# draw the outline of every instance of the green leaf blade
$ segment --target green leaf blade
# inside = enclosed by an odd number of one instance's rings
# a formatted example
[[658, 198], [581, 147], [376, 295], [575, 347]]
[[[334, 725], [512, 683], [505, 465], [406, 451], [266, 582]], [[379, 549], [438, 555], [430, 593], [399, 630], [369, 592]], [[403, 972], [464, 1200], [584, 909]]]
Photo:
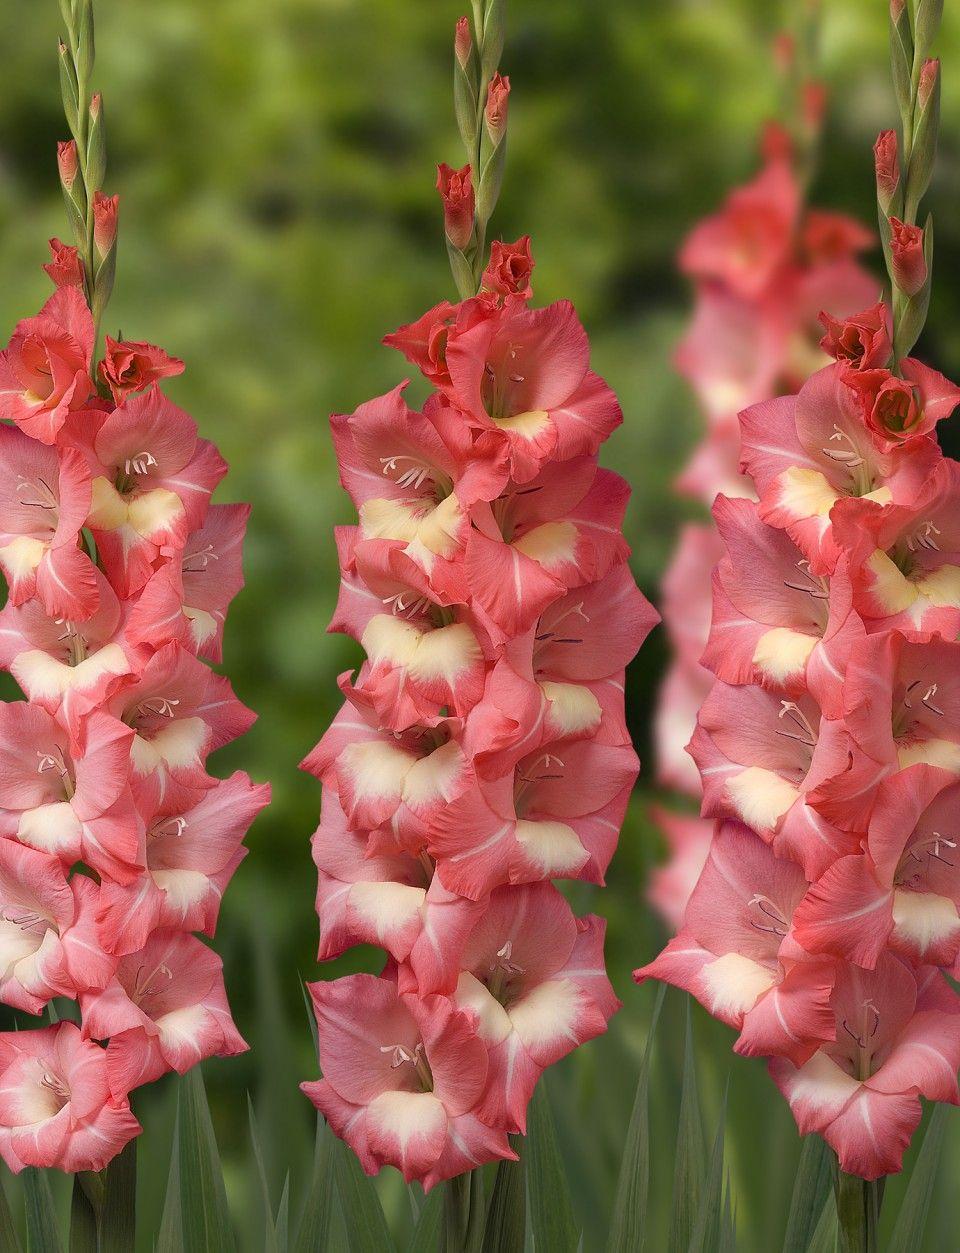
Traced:
[[230, 1220], [220, 1159], [200, 1068], [198, 1065], [181, 1078], [178, 1144], [180, 1205], [184, 1253], [232, 1253], [236, 1246]]
[[666, 985], [660, 985], [640, 1065], [635, 1097], [619, 1174], [607, 1248], [609, 1253], [632, 1253], [642, 1246], [646, 1227], [649, 1184], [650, 1146], [649, 1107], [649, 1078], [653, 1044], [666, 992]]
[[526, 1158], [526, 1181], [529, 1197], [531, 1222], [536, 1248], [554, 1253], [576, 1253], [580, 1242], [580, 1235], [575, 1221], [558, 1145], [546, 1087], [542, 1078], [530, 1103], [528, 1135], [525, 1148]]

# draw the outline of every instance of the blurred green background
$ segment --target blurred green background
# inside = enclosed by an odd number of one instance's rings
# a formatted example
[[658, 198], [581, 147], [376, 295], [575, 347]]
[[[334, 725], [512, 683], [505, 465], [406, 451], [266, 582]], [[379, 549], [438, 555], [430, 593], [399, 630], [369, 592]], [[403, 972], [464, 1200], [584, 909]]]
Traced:
[[[255, 1099], [275, 1201], [288, 1168], [295, 1197], [309, 1168], [313, 1112], [295, 1085], [316, 1073], [299, 980], [318, 977], [309, 836], [318, 818], [319, 786], [296, 768], [336, 711], [335, 675], [358, 660], [352, 642], [324, 634], [338, 590], [332, 527], [353, 517], [338, 486], [326, 418], [396, 384], [406, 366], [379, 338], [452, 292], [433, 180], [437, 161], [461, 162], [451, 103], [451, 39], [461, 0], [97, 0], [98, 86], [104, 94], [110, 162], [107, 189], [122, 194], [119, 275], [106, 329], [158, 343], [187, 360], [187, 372], [168, 389], [220, 446], [232, 467], [219, 498], [254, 502], [246, 563], [248, 585], [228, 619], [225, 670], [261, 720], [248, 736], [213, 760], [217, 774], [239, 767], [274, 785], [274, 802], [249, 836], [250, 854], [226, 896], [217, 946], [226, 959], [228, 990], [250, 1054], [204, 1067], [233, 1207], [251, 1249], [262, 1247], [247, 1137], [245, 1091]], [[691, 302], [673, 262], [685, 230], [755, 169], [757, 128], [777, 107], [770, 37], [791, 20], [790, 5], [760, 0], [509, 0], [505, 69], [512, 79], [509, 166], [494, 233], [534, 236], [536, 302], [571, 297], [592, 337], [596, 366], [619, 392], [627, 418], [605, 455], [635, 486], [627, 527], [638, 581], [653, 599], [679, 523], [692, 510], [671, 496], [671, 481], [700, 430], [694, 402], [671, 371], [670, 356]], [[575, 907], [608, 916], [610, 974], [625, 1004], [609, 1035], [554, 1069], [547, 1080], [587, 1249], [601, 1245], [654, 993], [631, 985], [630, 969], [651, 957], [663, 935], [642, 902], [645, 869], [661, 852], [639, 791], [606, 890], [575, 889]], [[4, 68], [0, 107], [0, 338], [46, 297], [46, 237], [66, 233], [53, 153], [65, 130], [58, 99], [56, 0], [2, 0], [0, 21]], [[759, 1065], [732, 1057], [730, 1032], [694, 1013], [704, 1121], [710, 1138], [729, 1077], [728, 1161], [742, 1249], [777, 1248], [800, 1144], [786, 1109]], [[825, 6], [823, 74], [831, 90], [827, 137], [814, 197], [818, 203], [873, 218], [871, 142], [894, 119], [886, 52], [886, 0], [833, 0]], [[930, 205], [937, 221], [935, 300], [922, 349], [934, 365], [960, 377], [960, 217], [960, 14], [949, 6], [941, 47], [945, 63], [943, 148]], [[663, 1248], [670, 1207], [683, 1028], [683, 998], [669, 994], [654, 1056], [651, 1248]], [[158, 1214], [169, 1151], [172, 1087], [165, 1081], [142, 1098], [145, 1218]], [[648, 727], [666, 646], [657, 631], [629, 675], [629, 715], [645, 763], [653, 766]], [[397, 1176], [387, 1171], [379, 1186], [401, 1240], [411, 1221]], [[958, 1248], [949, 1205], [935, 1206], [929, 1248]], [[951, 1120], [943, 1180], [960, 1170], [960, 1123]], [[375, 955], [361, 952], [337, 968], [374, 967]]]

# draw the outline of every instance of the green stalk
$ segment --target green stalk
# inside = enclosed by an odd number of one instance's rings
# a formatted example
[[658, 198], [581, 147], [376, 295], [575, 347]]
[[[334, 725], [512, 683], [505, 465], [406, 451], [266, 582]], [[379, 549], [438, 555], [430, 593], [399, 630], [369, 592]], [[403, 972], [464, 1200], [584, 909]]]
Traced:
[[94, 239], [94, 202], [102, 188], [106, 167], [106, 153], [102, 104], [99, 97], [93, 94], [91, 86], [95, 57], [93, 0], [59, 0], [67, 38], [59, 46], [62, 97], [66, 119], [77, 148], [78, 172], [73, 187], [65, 192], [68, 212], [84, 274], [84, 292], [94, 320], [95, 334], [93, 359], [97, 361], [101, 321], [113, 287], [116, 253], [116, 239], [105, 256], [99, 256]]
[[842, 1171], [838, 1166], [835, 1186], [839, 1233], [838, 1253], [878, 1253], [879, 1245], [878, 1241], [879, 1217], [884, 1187], [884, 1180], [868, 1181]]
[[466, 299], [477, 294], [485, 266], [487, 228], [498, 199], [506, 153], [506, 132], [495, 143], [487, 132], [485, 114], [489, 85], [497, 71], [504, 40], [504, 0], [471, 0], [473, 44], [468, 64], [462, 67], [455, 59], [454, 72], [454, 97], [458, 126], [467, 161], [471, 168], [476, 202], [473, 237], [463, 251], [447, 245], [454, 280], [461, 298]]
[[444, 1186], [444, 1217], [442, 1249], [444, 1253], [477, 1253], [483, 1237], [485, 1212], [482, 1185], [482, 1175], [477, 1169], [449, 1179]]
[[885, 204], [878, 199], [878, 213], [884, 256], [891, 284], [891, 308], [894, 336], [893, 369], [911, 351], [923, 328], [929, 304], [932, 274], [933, 230], [932, 216], [928, 215], [924, 224], [924, 252], [927, 274], [923, 287], [912, 295], [899, 288], [892, 263], [890, 214], [895, 214], [908, 226], [918, 225], [920, 202], [930, 183], [938, 141], [940, 80], [938, 69], [926, 100], [921, 102], [921, 88], [924, 64], [929, 57], [942, 17], [943, 0], [892, 0], [890, 19], [891, 67], [894, 89], [900, 115], [900, 183], [893, 202]]

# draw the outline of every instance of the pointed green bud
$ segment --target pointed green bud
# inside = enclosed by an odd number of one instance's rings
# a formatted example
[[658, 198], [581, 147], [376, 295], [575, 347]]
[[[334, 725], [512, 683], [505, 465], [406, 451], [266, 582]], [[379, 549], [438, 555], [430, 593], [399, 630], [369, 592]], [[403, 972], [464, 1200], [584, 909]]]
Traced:
[[104, 121], [101, 94], [96, 92], [91, 101], [89, 111], [90, 125], [89, 123], [87, 158], [87, 174], [88, 194], [92, 194], [102, 187], [106, 170], [106, 153]]
[[940, 120], [940, 62], [934, 58], [925, 62], [920, 72], [915, 119], [913, 146], [906, 182], [905, 199], [905, 216], [909, 219], [914, 218], [921, 199], [928, 189], [932, 175], [937, 148]]
[[915, 41], [918, 57], [924, 57], [932, 47], [940, 28], [944, 6], [944, 0], [917, 0], [915, 27]]
[[58, 47], [61, 94], [65, 116], [71, 132], [75, 137], [78, 132], [79, 102], [79, 90], [73, 61], [68, 48], [61, 40]]
[[892, 76], [898, 107], [905, 125], [909, 119], [912, 106], [912, 68], [914, 51], [909, 12], [906, 0], [891, 0], [890, 9], [890, 40]]

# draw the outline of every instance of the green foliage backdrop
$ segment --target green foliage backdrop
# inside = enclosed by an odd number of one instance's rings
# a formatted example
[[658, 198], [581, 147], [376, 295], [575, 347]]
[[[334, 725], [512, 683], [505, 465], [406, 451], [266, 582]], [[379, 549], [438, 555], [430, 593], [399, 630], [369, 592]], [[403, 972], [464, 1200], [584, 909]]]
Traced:
[[[250, 1248], [264, 1247], [248, 1142], [245, 1090], [255, 1102], [275, 1202], [289, 1166], [294, 1193], [310, 1169], [313, 1119], [295, 1084], [316, 1072], [298, 979], [315, 977], [314, 877], [307, 844], [318, 814], [318, 786], [296, 768], [336, 710], [335, 675], [357, 660], [353, 644], [325, 634], [338, 583], [331, 527], [352, 517], [338, 486], [325, 417], [395, 385], [405, 365], [379, 338], [451, 291], [432, 168], [459, 155], [450, 100], [453, 0], [98, 0], [98, 85], [104, 93], [111, 160], [107, 189], [122, 193], [119, 278], [106, 329], [159, 343], [187, 360], [187, 372], [168, 389], [221, 447], [232, 468], [220, 498], [253, 501], [245, 590], [227, 624], [226, 667], [241, 697], [261, 713], [254, 732], [213, 761], [219, 773], [239, 766], [274, 785], [274, 803], [252, 831], [249, 855], [226, 898], [219, 940], [238, 1023], [254, 1048], [245, 1058], [205, 1069], [233, 1210]], [[673, 262], [683, 232], [753, 168], [757, 127], [777, 106], [769, 40], [790, 9], [759, 0], [510, 0], [505, 70], [513, 76], [509, 164], [495, 232], [534, 236], [537, 301], [572, 297], [593, 339], [596, 365], [619, 391], [627, 418], [606, 456], [635, 486], [628, 526], [638, 580], [652, 597], [686, 507], [672, 499], [669, 483], [697, 434], [697, 414], [669, 359], [689, 302]], [[608, 916], [611, 975], [626, 1006], [609, 1035], [557, 1068], [548, 1083], [586, 1248], [601, 1246], [654, 994], [632, 987], [629, 970], [652, 953], [661, 936], [642, 904], [644, 869], [660, 851], [639, 792], [606, 891], [575, 890], [575, 906]], [[64, 132], [56, 81], [56, 0], [5, 0], [0, 7], [0, 327], [34, 311], [46, 294], [45, 239], [65, 232], [53, 152]], [[694, 1014], [704, 1122], [709, 1145], [729, 1074], [728, 1160], [743, 1249], [778, 1248], [800, 1143], [761, 1065], [732, 1058], [729, 1032]], [[868, 219], [873, 214], [871, 144], [878, 128], [892, 123], [884, 0], [835, 0], [827, 6], [823, 65], [832, 100], [816, 199]], [[960, 216], [960, 13], [948, 10], [944, 33], [944, 140], [931, 206], [938, 222], [936, 294], [924, 350], [936, 366], [960, 376]], [[651, 1248], [666, 1247], [683, 1042], [682, 999], [669, 995], [654, 1051]], [[158, 1221], [173, 1117], [168, 1084], [144, 1096], [144, 1217]], [[666, 655], [658, 632], [632, 670], [629, 688], [631, 724], [648, 767], [651, 700]], [[396, 1232], [409, 1232], [410, 1213], [396, 1176], [379, 1185]], [[947, 1206], [935, 1206], [929, 1248], [954, 1247]], [[960, 1124], [949, 1123], [942, 1180], [960, 1168]]]

